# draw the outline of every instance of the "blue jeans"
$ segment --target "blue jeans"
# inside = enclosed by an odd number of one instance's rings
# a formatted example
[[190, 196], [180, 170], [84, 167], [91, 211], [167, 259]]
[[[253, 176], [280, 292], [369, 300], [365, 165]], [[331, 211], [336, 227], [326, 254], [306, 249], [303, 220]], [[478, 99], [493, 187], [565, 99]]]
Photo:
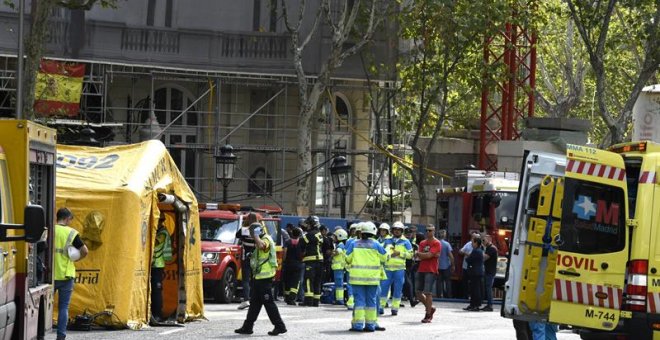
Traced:
[[485, 298], [487, 301], [487, 306], [492, 306], [493, 304], [493, 296], [492, 292], [494, 279], [495, 275], [493, 274], [485, 274], [484, 279]]
[[58, 292], [58, 310], [57, 333], [58, 337], [66, 337], [66, 332], [68, 320], [68, 311], [73, 290], [74, 283], [74, 279], [70, 279], [68, 280], [55, 280], [55, 284], [54, 286], [55, 292]]

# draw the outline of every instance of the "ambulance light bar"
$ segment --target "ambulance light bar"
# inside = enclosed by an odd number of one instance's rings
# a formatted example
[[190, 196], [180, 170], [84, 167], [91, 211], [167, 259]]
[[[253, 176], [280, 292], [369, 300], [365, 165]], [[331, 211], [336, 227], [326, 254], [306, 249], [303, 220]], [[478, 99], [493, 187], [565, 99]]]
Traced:
[[645, 142], [641, 142], [637, 143], [623, 144], [615, 145], [609, 148], [609, 151], [616, 153], [636, 152], [645, 152], [647, 149], [647, 143]]

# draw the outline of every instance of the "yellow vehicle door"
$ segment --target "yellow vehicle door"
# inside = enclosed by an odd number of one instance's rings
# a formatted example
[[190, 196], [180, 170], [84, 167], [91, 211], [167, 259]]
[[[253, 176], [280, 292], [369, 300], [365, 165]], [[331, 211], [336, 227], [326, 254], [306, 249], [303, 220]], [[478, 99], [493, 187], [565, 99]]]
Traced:
[[568, 145], [561, 212], [561, 224], [559, 234], [553, 236], [558, 248], [551, 305], [549, 317], [550, 322], [604, 330], [613, 330], [619, 321], [629, 247], [629, 230], [627, 224], [628, 209], [625, 165], [621, 155], [606, 151], [582, 146]]
[[554, 237], [559, 234], [563, 191], [563, 179], [565, 174], [566, 160], [565, 155], [531, 151], [526, 151], [523, 160], [513, 226], [503, 301], [502, 313], [504, 317], [527, 321], [547, 321], [553, 292], [555, 267], [558, 252]]

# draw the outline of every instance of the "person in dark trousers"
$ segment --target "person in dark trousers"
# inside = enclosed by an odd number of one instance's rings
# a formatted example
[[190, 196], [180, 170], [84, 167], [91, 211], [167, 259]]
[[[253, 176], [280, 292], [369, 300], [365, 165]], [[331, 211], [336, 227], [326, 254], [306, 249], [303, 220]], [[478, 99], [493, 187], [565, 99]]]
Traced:
[[268, 317], [275, 328], [267, 334], [274, 336], [288, 332], [273, 298], [272, 284], [277, 268], [277, 258], [275, 248], [275, 244], [271, 237], [265, 233], [265, 229], [258, 221], [249, 225], [249, 231], [255, 243], [255, 249], [249, 261], [252, 271], [250, 304], [246, 318], [241, 328], [235, 330], [235, 333], [242, 334], [252, 334], [254, 325], [263, 306], [266, 310]]
[[516, 340], [533, 340], [532, 331], [531, 331], [529, 323], [526, 321], [517, 320], [513, 320], [514, 330], [515, 328], [516, 334]]
[[325, 225], [321, 225], [319, 230], [323, 238], [321, 249], [322, 253], [324, 257], [323, 262], [323, 268], [322, 283], [333, 282], [334, 280], [332, 268], [332, 254], [335, 250], [335, 246], [334, 242], [328, 229]]
[[285, 245], [285, 251], [283, 257], [284, 286], [285, 302], [289, 305], [296, 305], [295, 301], [298, 294], [301, 273], [303, 272], [304, 268], [302, 261], [302, 249], [299, 242], [302, 235], [302, 230], [291, 225], [289, 233], [291, 237], [289, 241]]
[[[281, 239], [280, 237], [282, 249], [283, 249], [282, 253], [283, 259], [286, 255], [286, 246], [285, 246], [290, 239], [289, 229], [288, 225], [293, 225], [289, 223], [286, 228], [280, 228]], [[284, 287], [284, 278], [274, 283], [274, 295], [276, 300], [280, 302], [279, 297], [285, 297], [286, 293]], [[283, 267], [282, 268], [280, 276], [282, 278], [286, 277], [286, 273]], [[274, 239], [277, 245], [278, 241]], [[273, 234], [273, 238], [275, 237]]]
[[467, 274], [469, 277], [469, 283], [470, 305], [463, 309], [467, 311], [478, 311], [482, 301], [482, 296], [484, 269], [484, 256], [482, 247], [482, 240], [479, 236], [472, 239], [472, 250], [469, 256], [465, 260], [467, 263]]
[[493, 311], [493, 284], [497, 269], [498, 251], [496, 247], [492, 243], [492, 239], [490, 235], [485, 235], [483, 240], [484, 246], [484, 286], [485, 296], [487, 303], [485, 307], [480, 310], [484, 311]]
[[172, 260], [172, 248], [170, 235], [164, 224], [165, 222], [165, 216], [161, 215], [159, 219], [157, 232], [155, 240], [152, 261], [151, 277], [150, 281], [151, 285], [151, 305], [152, 319], [150, 320], [153, 325], [163, 321], [162, 313], [163, 305], [163, 289], [164, 269], [167, 262]]
[[320, 302], [323, 258], [322, 248], [323, 238], [319, 230], [320, 226], [319, 220], [317, 216], [310, 216], [305, 220], [306, 232], [303, 237], [302, 244], [304, 251], [303, 262], [305, 266], [305, 271], [304, 278], [305, 282], [304, 287], [305, 288], [303, 306], [318, 307]]
[[[410, 303], [411, 307], [415, 307], [419, 303], [414, 292], [415, 287], [414, 284], [414, 277], [416, 274], [416, 268], [414, 265], [414, 261], [411, 257], [411, 259], [406, 259], [406, 266], [404, 286], [403, 291], [403, 295]], [[416, 238], [411, 229], [407, 227], [404, 233], [405, 237], [409, 240], [411, 244], [413, 249], [413, 253], [417, 252], [418, 248], [418, 244]]]
[[241, 260], [241, 276], [243, 292], [243, 298], [237, 309], [241, 310], [249, 307], [250, 293], [250, 287], [251, 269], [249, 264], [251, 255], [255, 249], [255, 241], [249, 231], [249, 226], [254, 223], [258, 222], [258, 215], [252, 211], [245, 218], [242, 226], [237, 230], [236, 237], [240, 242], [242, 251]]

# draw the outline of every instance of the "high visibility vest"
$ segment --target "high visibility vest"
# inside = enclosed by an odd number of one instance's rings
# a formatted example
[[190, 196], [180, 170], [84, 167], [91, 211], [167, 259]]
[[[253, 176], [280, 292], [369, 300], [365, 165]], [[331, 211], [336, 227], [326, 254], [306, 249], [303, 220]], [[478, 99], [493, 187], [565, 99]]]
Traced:
[[382, 245], [384, 245], [387, 241], [388, 240], [392, 238], [392, 236], [391, 235], [387, 235], [384, 237], [380, 237], [378, 238], [378, 242]]
[[406, 270], [406, 259], [412, 259], [413, 252], [412, 247], [409, 240], [403, 236], [399, 238], [393, 238], [386, 240], [384, 246], [390, 255], [394, 250], [395, 250], [400, 252], [399, 256], [395, 257], [391, 256], [386, 262], [385, 269], [389, 271]]
[[152, 260], [152, 268], [164, 268], [167, 261], [172, 261], [172, 249], [170, 236], [166, 228], [159, 228], [157, 232], [156, 239], [156, 243], [154, 247], [154, 252]]
[[78, 234], [76, 230], [70, 227], [58, 224], [56, 224], [55, 229], [54, 245], [55, 249], [54, 264], [54, 280], [66, 280], [75, 278], [76, 272], [74, 262], [69, 259], [67, 250], [67, 246], [72, 244], [73, 241]]
[[382, 264], [386, 258], [386, 253], [380, 244], [376, 240], [369, 239], [365, 240], [359, 240], [354, 242], [352, 249], [349, 249], [348, 256], [348, 261], [351, 265], [349, 280], [350, 285], [379, 285], [381, 280], [382, 268]]
[[275, 247], [272, 238], [268, 235], [265, 234], [259, 238], [268, 245], [265, 251], [257, 247], [250, 258], [250, 264], [254, 278], [255, 279], [265, 279], [275, 277], [277, 266], [277, 259]]
[[344, 243], [339, 243], [337, 246], [336, 250], [338, 254], [333, 256], [332, 260], [331, 269], [334, 270], [341, 270], [345, 269], [346, 265], [346, 258], [345, 247]]
[[321, 250], [321, 246], [323, 243], [323, 237], [318, 229], [313, 229], [308, 232], [303, 236], [303, 240], [305, 245], [305, 254], [303, 258], [303, 262], [316, 261], [323, 261], [323, 255]]

